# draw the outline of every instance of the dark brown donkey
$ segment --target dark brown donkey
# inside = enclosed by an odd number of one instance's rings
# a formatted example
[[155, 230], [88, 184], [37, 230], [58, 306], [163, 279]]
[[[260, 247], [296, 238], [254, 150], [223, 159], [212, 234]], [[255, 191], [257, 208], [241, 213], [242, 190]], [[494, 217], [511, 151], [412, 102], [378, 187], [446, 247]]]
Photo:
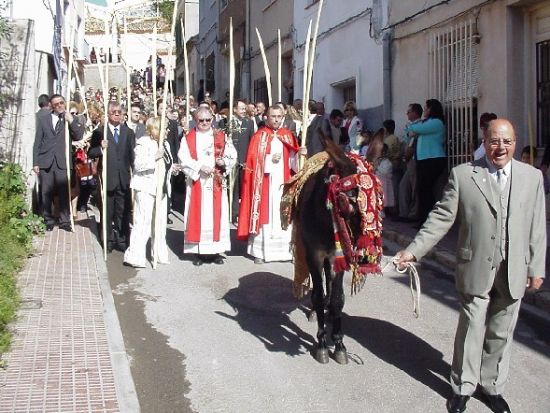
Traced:
[[[380, 186], [369, 165], [364, 165], [357, 157], [350, 159], [331, 139], [320, 136], [329, 159], [319, 171], [311, 175], [304, 183], [293, 212], [293, 221], [297, 231], [296, 238], [301, 238], [307, 264], [313, 282], [312, 297], [312, 305], [318, 322], [317, 345], [314, 354], [316, 360], [321, 363], [328, 363], [329, 357], [326, 322], [328, 315], [332, 325], [331, 337], [334, 344], [333, 358], [340, 364], [348, 364], [348, 356], [343, 341], [341, 315], [345, 300], [343, 285], [344, 269], [355, 268], [357, 272], [361, 268], [361, 272], [379, 272], [379, 260], [382, 250], [381, 241], [375, 236], [377, 245], [369, 247], [361, 250], [371, 252], [362, 256], [357, 254], [358, 242], [367, 242], [362, 237], [366, 232], [366, 210], [364, 192], [360, 193], [365, 182], [370, 182], [370, 186], [375, 192], [376, 202], [370, 201], [371, 205], [376, 203], [374, 215], [378, 218], [378, 211], [382, 206]], [[373, 224], [378, 228], [381, 227], [379, 220]], [[337, 247], [347, 243], [347, 248]], [[335, 229], [346, 228], [343, 232]], [[369, 167], [369, 172], [365, 172], [365, 167]], [[358, 163], [364, 166], [359, 170]], [[341, 267], [343, 261], [346, 268]]]

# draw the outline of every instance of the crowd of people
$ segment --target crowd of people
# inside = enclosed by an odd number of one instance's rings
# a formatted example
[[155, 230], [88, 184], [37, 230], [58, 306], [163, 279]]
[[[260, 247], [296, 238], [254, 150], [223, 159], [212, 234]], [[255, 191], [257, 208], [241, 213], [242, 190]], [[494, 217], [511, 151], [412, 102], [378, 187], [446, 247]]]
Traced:
[[[510, 411], [501, 394], [508, 371], [509, 347], [524, 287], [539, 288], [544, 275], [545, 224], [543, 196], [549, 185], [540, 172], [513, 159], [516, 137], [511, 123], [488, 112], [480, 116], [481, 142], [479, 148], [472, 148], [472, 162], [454, 168], [440, 201], [434, 189], [439, 178], [447, 174], [444, 106], [436, 99], [410, 104], [405, 114], [408, 121], [401, 135], [396, 133], [394, 120], [386, 119], [376, 131], [367, 130], [354, 102], [346, 102], [342, 110], [336, 108], [327, 113], [323, 102], [295, 100], [292, 104], [277, 103], [269, 107], [264, 103], [236, 99], [230, 109], [227, 100], [218, 106], [201, 84], [197, 99], [171, 95], [168, 101], [156, 100], [148, 83], [136, 80], [128, 91], [114, 88], [109, 91], [106, 122], [104, 121], [102, 91], [90, 89], [67, 104], [61, 95], [40, 96], [34, 152], [34, 170], [39, 176], [43, 215], [49, 232], [57, 223], [52, 207], [55, 194], [59, 198], [57, 215], [60, 229], [71, 231], [69, 202], [78, 192], [77, 209], [84, 212], [90, 202], [98, 203], [103, 199], [96, 190], [105, 191], [106, 213], [101, 219], [106, 228], [106, 249], [123, 251], [125, 264], [139, 268], [147, 266], [147, 242], [151, 240], [150, 258], [163, 265], [169, 262], [166, 235], [172, 207], [183, 207], [184, 227], [182, 251], [196, 267], [207, 263], [224, 264], [224, 254], [231, 249], [230, 226], [236, 226], [237, 238], [247, 242], [247, 251], [256, 263], [291, 260], [291, 229], [282, 230], [279, 209], [283, 185], [298, 170], [300, 157], [310, 157], [323, 150], [320, 135], [330, 138], [346, 152], [357, 154], [371, 163], [383, 187], [386, 218], [417, 223], [422, 228], [411, 245], [396, 255], [399, 266], [421, 258], [440, 240], [458, 217], [460, 224], [457, 282], [461, 305], [451, 377], [454, 396], [447, 403], [448, 412], [462, 412], [477, 383], [481, 383], [494, 411]], [[527, 147], [522, 150], [522, 161], [533, 164], [535, 148]], [[73, 159], [66, 158], [65, 140], [72, 140]], [[302, 136], [303, 109], [309, 113], [306, 134]], [[184, 205], [175, 205], [174, 192], [184, 193]], [[550, 150], [544, 157], [542, 168], [545, 173], [550, 161]], [[106, 167], [106, 183], [98, 178]]]
[[[152, 215], [155, 193], [153, 186], [160, 151], [153, 153], [160, 136], [160, 114], [166, 113], [165, 165], [166, 217], [160, 224], [171, 224], [170, 212], [175, 203], [172, 191], [185, 194], [185, 204], [180, 206], [186, 219], [186, 236], [183, 251], [195, 255], [193, 261], [197, 266], [207, 261], [223, 263], [222, 253], [230, 249], [229, 224], [239, 225], [238, 238], [251, 240], [248, 251], [257, 262], [292, 259], [288, 252], [289, 235], [281, 233], [277, 210], [281, 186], [297, 169], [299, 154], [310, 157], [323, 150], [319, 134], [329, 137], [345, 151], [358, 154], [371, 163], [382, 184], [386, 218], [422, 225], [438, 198], [437, 181], [447, 173], [444, 110], [438, 99], [428, 99], [425, 104], [411, 103], [406, 111], [407, 123], [401, 134], [396, 134], [394, 120], [387, 118], [376, 132], [366, 129], [354, 102], [346, 102], [343, 108], [326, 112], [323, 102], [295, 100], [292, 105], [279, 102], [267, 109], [264, 103], [235, 99], [232, 109], [233, 124], [229, 125], [229, 103], [225, 101], [218, 105], [201, 86], [199, 94], [207, 99], [199, 102], [190, 94], [188, 103], [183, 95], [171, 97], [165, 111], [162, 99], [154, 101], [153, 90], [147, 80], [135, 74], [130, 90], [113, 87], [108, 94], [108, 132], [104, 133], [103, 95], [101, 90], [87, 89], [83, 97], [78, 90], [66, 111], [63, 96], [40, 96], [35, 147], [35, 171], [40, 174], [43, 213], [48, 231], [56, 224], [51, 209], [53, 193], [59, 196], [59, 226], [68, 230], [68, 191], [55, 190], [67, 185], [67, 166], [74, 167], [72, 196], [78, 195], [74, 210], [85, 212], [89, 201], [98, 203], [98, 178], [103, 151], [107, 153], [107, 180], [105, 185], [107, 196], [107, 248], [128, 251], [126, 262], [131, 265], [145, 266], [145, 255], [137, 260], [134, 247], [129, 249], [131, 225], [141, 229], [135, 244], [145, 245], [148, 237], [144, 229], [152, 226], [146, 215]], [[60, 115], [67, 120], [73, 147], [73, 159], [67, 164], [64, 149], [65, 129], [47, 126]], [[489, 123], [498, 116], [485, 112], [480, 118], [481, 135], [485, 134]], [[482, 138], [480, 145], [472, 154], [473, 161], [486, 156]], [[303, 107], [308, 111], [307, 135], [302, 137]], [[204, 209], [212, 207], [219, 217], [210, 216]], [[250, 174], [261, 170], [262, 182]], [[252, 226], [246, 227], [243, 221], [252, 219]], [[524, 148], [523, 152], [532, 154], [532, 148]], [[262, 202], [262, 210], [253, 201]], [[58, 131], [62, 140], [54, 138]], [[186, 118], [188, 104], [190, 117]], [[532, 156], [524, 158], [532, 162]]]

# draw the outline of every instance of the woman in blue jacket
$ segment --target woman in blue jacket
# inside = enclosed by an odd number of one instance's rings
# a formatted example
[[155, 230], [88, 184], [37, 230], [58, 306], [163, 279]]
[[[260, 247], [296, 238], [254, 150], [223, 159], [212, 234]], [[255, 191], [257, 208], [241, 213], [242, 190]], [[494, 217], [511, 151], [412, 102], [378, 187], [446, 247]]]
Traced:
[[416, 159], [417, 175], [418, 216], [421, 224], [425, 221], [436, 201], [434, 193], [434, 187], [439, 177], [446, 169], [447, 163], [445, 151], [445, 125], [443, 108], [440, 102], [435, 99], [428, 99], [424, 111], [424, 121], [409, 125], [409, 130], [417, 135]]

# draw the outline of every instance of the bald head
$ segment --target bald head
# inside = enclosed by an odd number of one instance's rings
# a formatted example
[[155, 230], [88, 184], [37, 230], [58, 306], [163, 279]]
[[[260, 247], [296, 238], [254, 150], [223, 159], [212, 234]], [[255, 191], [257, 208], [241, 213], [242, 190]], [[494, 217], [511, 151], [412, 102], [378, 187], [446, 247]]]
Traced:
[[495, 119], [490, 122], [487, 129], [487, 134], [484, 143], [487, 158], [493, 165], [497, 169], [503, 168], [513, 157], [515, 151], [516, 139], [514, 128], [510, 121], [504, 119]]

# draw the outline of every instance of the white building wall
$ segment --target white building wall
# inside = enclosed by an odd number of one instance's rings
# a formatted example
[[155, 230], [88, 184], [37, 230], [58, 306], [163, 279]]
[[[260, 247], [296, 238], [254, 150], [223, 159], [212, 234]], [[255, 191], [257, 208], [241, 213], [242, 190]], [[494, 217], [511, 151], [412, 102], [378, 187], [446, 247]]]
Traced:
[[34, 21], [35, 33], [41, 33], [35, 39], [35, 50], [41, 52], [52, 53], [52, 41], [54, 33], [54, 18], [56, 10], [56, 0], [12, 0], [10, 6], [4, 10], [3, 15], [9, 17], [16, 19], [28, 19]]
[[[359, 0], [351, 0], [344, 3], [325, 0], [321, 16], [317, 44], [313, 78], [310, 98], [324, 102], [327, 112], [333, 109], [342, 109], [344, 102], [342, 89], [339, 85], [346, 81], [350, 82], [355, 81], [356, 89], [356, 104], [369, 129], [379, 128], [383, 113], [383, 71], [382, 58], [383, 52], [381, 40], [374, 40], [369, 34], [369, 27], [371, 20], [371, 10], [374, 2], [375, 12], [383, 10], [387, 5], [386, 1], [378, 2]], [[312, 20], [312, 31], [315, 24], [318, 6], [306, 7], [310, 0], [295, 0], [294, 5], [294, 25], [296, 30], [295, 69], [294, 82], [295, 98], [301, 98], [303, 87], [304, 42], [309, 21]]]
[[[251, 97], [254, 98], [254, 81], [265, 76], [265, 71], [262, 57], [261, 57], [258, 38], [256, 32], [256, 27], [259, 30], [265, 50], [267, 60], [271, 76], [272, 94], [272, 99], [273, 103], [278, 102], [278, 52], [277, 29], [281, 31], [281, 39], [282, 56], [292, 55], [294, 46], [294, 36], [292, 31], [293, 21], [293, 10], [289, 5], [289, 0], [277, 0], [275, 1], [250, 1], [250, 28], [251, 32], [250, 36], [251, 56]], [[283, 86], [281, 92], [283, 102], [288, 100], [288, 92]], [[289, 77], [287, 70], [283, 66], [282, 73], [282, 84]]]
[[[398, 25], [395, 29], [392, 44], [392, 113], [396, 123], [396, 131], [400, 133], [406, 123], [406, 112], [408, 104], [415, 102], [424, 105], [429, 96], [429, 39], [434, 31], [449, 28], [458, 20], [471, 18], [477, 21], [477, 28], [480, 36], [479, 53], [479, 91], [477, 99], [477, 113], [493, 112], [512, 121], [516, 129], [519, 147], [529, 144], [529, 116], [534, 129], [536, 116], [535, 75], [535, 39], [533, 33], [533, 20], [543, 7], [550, 5], [547, 1], [497, 1], [488, 3], [480, 1], [465, 0], [448, 7], [437, 7], [409, 22]], [[390, 23], [403, 19], [404, 14], [400, 7], [409, 7], [400, 1], [393, 1], [389, 12], [398, 10], [397, 17], [390, 15]], [[550, 22], [550, 9], [546, 13]], [[545, 38], [550, 38], [550, 29]]]

